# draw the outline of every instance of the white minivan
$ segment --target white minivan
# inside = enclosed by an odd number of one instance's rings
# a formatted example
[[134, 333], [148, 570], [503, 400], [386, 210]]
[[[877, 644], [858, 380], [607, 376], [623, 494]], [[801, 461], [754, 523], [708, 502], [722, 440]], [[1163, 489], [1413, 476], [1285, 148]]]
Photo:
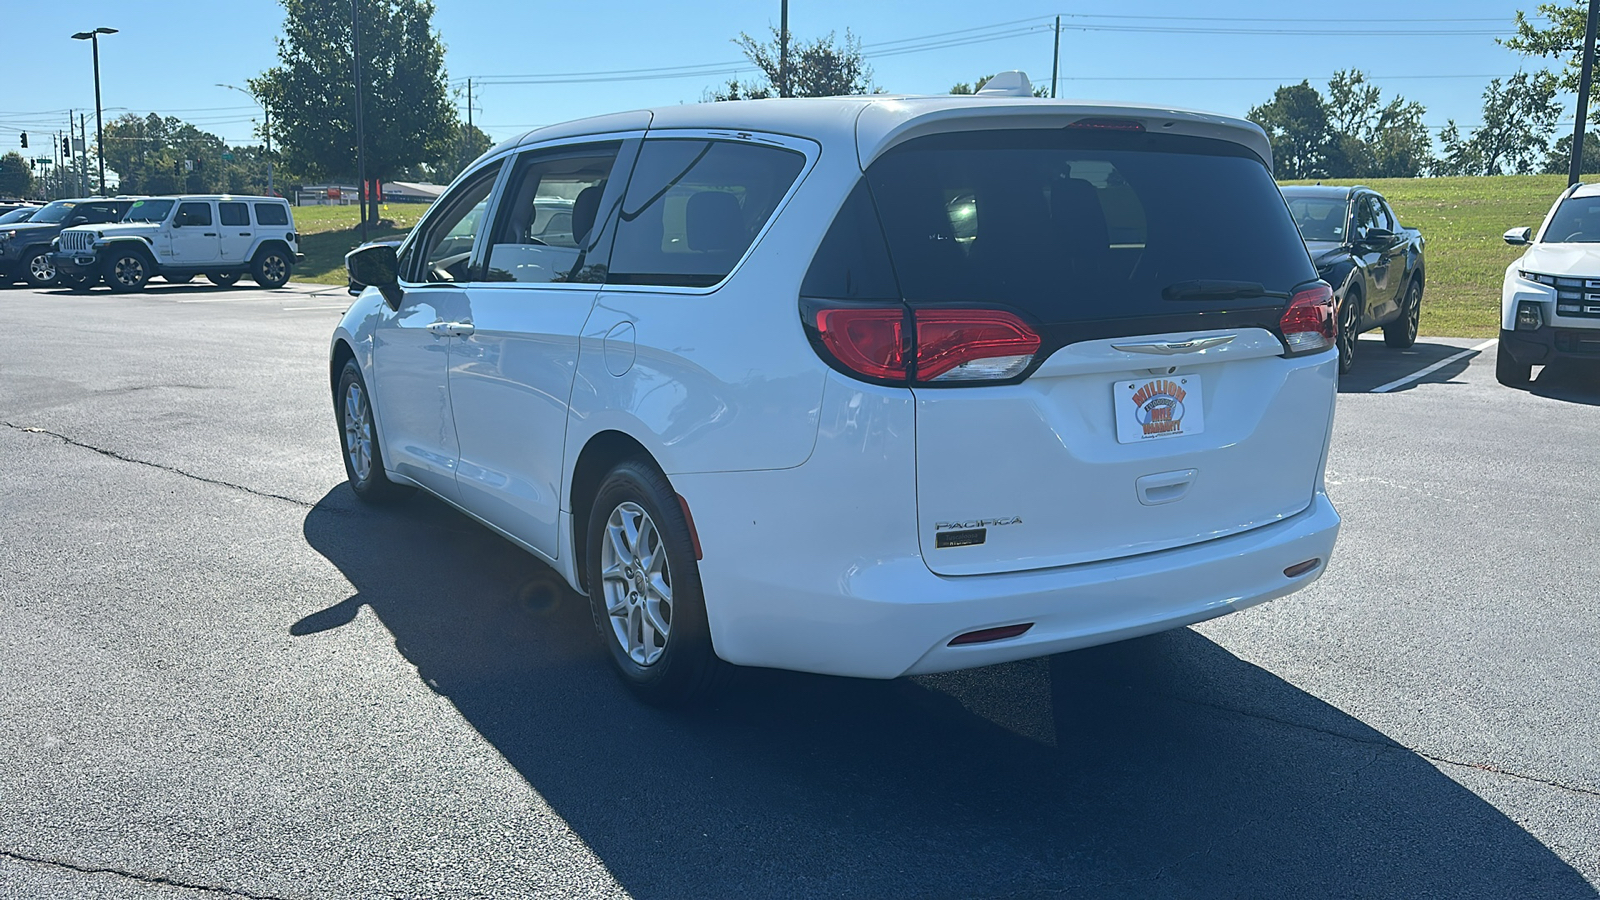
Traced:
[[[1337, 390], [1334, 309], [1272, 179], [1269, 141], [1255, 124], [1215, 114], [983, 94], [972, 96], [879, 96], [710, 103], [617, 114], [540, 129], [492, 149], [454, 182], [402, 245], [366, 245], [347, 257], [352, 283], [367, 285], [332, 336], [330, 379], [349, 481], [358, 497], [382, 501], [419, 486], [538, 556], [590, 599], [597, 630], [624, 680], [650, 702], [681, 702], [702, 695], [732, 663], [873, 678], [958, 669], [1061, 652], [1191, 624], [1298, 591], [1325, 571], [1340, 523], [1322, 481]], [[571, 227], [542, 228], [559, 208]]]

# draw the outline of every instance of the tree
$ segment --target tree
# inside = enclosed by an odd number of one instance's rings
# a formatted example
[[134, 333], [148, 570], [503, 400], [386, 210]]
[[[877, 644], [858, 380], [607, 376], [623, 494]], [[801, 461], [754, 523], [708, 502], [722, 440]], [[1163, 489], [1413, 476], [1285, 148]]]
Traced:
[[1310, 86], [1308, 80], [1296, 85], [1279, 87], [1270, 103], [1250, 109], [1246, 116], [1264, 129], [1269, 138], [1275, 163], [1275, 177], [1282, 179], [1296, 179], [1330, 177], [1341, 168], [1338, 138], [1330, 123], [1328, 108], [1319, 92]]
[[[1537, 17], [1548, 21], [1548, 26], [1542, 29], [1535, 26], [1523, 11], [1516, 12], [1516, 36], [1506, 39], [1496, 39], [1505, 46], [1524, 54], [1562, 60], [1563, 66], [1559, 84], [1561, 90], [1576, 93], [1580, 86], [1581, 52], [1586, 32], [1587, 0], [1571, 0], [1567, 3], [1543, 3], [1537, 6]], [[1600, 107], [1591, 104], [1591, 117], [1600, 122]]]
[[[361, 22], [362, 86], [367, 177], [382, 180], [399, 171], [437, 159], [442, 147], [454, 151], [458, 117], [449, 99], [442, 40], [432, 27], [433, 0], [357, 0]], [[357, 172], [354, 114], [355, 102], [350, 4], [341, 0], [282, 0], [286, 14], [284, 37], [277, 39], [280, 63], [249, 82], [250, 89], [272, 111], [273, 129], [289, 168], [313, 178], [352, 178]], [[377, 196], [363, 212], [365, 221], [377, 221]]]
[[1534, 172], [1545, 160], [1550, 148], [1549, 139], [1562, 112], [1562, 107], [1555, 99], [1559, 81], [1549, 72], [1517, 73], [1504, 83], [1499, 79], [1492, 80], [1484, 93], [1483, 124], [1472, 130], [1470, 138], [1462, 139], [1453, 119], [1439, 138], [1444, 155], [1434, 169], [1435, 174], [1473, 175], [1526, 174]]
[[21, 199], [30, 197], [34, 191], [33, 177], [30, 163], [18, 152], [12, 151], [0, 156], [0, 198]]
[[[1547, 156], [1542, 170], [1543, 174], [1557, 174], [1565, 176], [1569, 173], [1573, 136], [1568, 134], [1558, 139]], [[1583, 144], [1581, 173], [1600, 173], [1600, 136], [1587, 134]]]
[[[976, 94], [995, 75], [991, 74], [980, 77], [970, 84], [965, 82], [956, 83], [948, 92], [952, 95], [969, 95]], [[1045, 98], [1049, 96], [1048, 86], [1033, 86], [1032, 93], [1034, 97]]]
[[262, 194], [267, 186], [264, 151], [259, 147], [228, 147], [222, 139], [177, 118], [152, 113], [145, 116], [126, 114], [106, 123], [103, 133], [107, 166], [118, 174], [120, 192], [148, 194], [179, 193], [221, 193]]
[[1382, 99], [1381, 90], [1367, 81], [1365, 74], [1358, 70], [1337, 71], [1330, 81], [1327, 104], [1329, 123], [1339, 142], [1338, 162], [1343, 163], [1343, 171], [1329, 173], [1338, 177], [1415, 177], [1421, 175], [1431, 160], [1432, 138], [1422, 120], [1427, 110], [1419, 103], [1409, 102], [1398, 95], [1385, 104]]
[[815, 97], [874, 93], [871, 68], [862, 55], [859, 40], [847, 29], [842, 42], [837, 45], [834, 32], [808, 42], [795, 42], [791, 36], [786, 85], [780, 67], [781, 37], [777, 28], [772, 28], [772, 41], [760, 42], [745, 32], [732, 40], [761, 72], [757, 81], [743, 83], [731, 78], [727, 84], [706, 92], [706, 99], [713, 100], [763, 99], [774, 96]]

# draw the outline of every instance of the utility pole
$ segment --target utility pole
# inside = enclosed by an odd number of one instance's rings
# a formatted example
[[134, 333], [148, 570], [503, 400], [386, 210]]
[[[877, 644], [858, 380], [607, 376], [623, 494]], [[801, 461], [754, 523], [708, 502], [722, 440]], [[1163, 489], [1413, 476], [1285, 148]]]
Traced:
[[86, 121], [86, 114], [80, 112], [79, 117], [81, 144], [82, 149], [80, 171], [84, 194], [88, 195], [89, 182], [87, 148]]
[[267, 189], [268, 196], [276, 196], [274, 192], [274, 176], [271, 143], [271, 129], [270, 108], [262, 104], [264, 119], [264, 151], [266, 159], [268, 184]]
[[1569, 185], [1577, 184], [1581, 178], [1583, 144], [1594, 59], [1597, 21], [1600, 17], [1600, 0], [1589, 0], [1586, 33], [1583, 50], [1571, 159], [1569, 170]]
[[467, 83], [467, 130], [463, 136], [460, 165], [464, 169], [471, 161], [467, 156], [466, 150], [472, 134], [473, 127], [473, 91], [472, 80], [469, 76]]
[[779, 79], [778, 92], [780, 97], [788, 97], [792, 96], [788, 63], [789, 36], [788, 21], [788, 0], [781, 1]]
[[355, 108], [355, 124], [357, 149], [358, 201], [361, 205], [360, 218], [360, 233], [362, 242], [366, 243], [368, 239], [367, 200], [366, 196], [367, 188], [364, 143], [364, 129], [362, 103], [362, 74], [359, 33], [359, 0], [351, 0], [352, 16], [352, 44], [354, 68]]
[[1061, 28], [1060, 15], [1055, 17], [1054, 40], [1054, 48], [1050, 97], [1053, 99], [1057, 97], [1057, 91], [1059, 76], [1059, 55]]
[[73, 188], [81, 188], [82, 186], [78, 163], [75, 153], [76, 131], [73, 110], [69, 109], [67, 119], [68, 128], [66, 141], [68, 162], [71, 173]]

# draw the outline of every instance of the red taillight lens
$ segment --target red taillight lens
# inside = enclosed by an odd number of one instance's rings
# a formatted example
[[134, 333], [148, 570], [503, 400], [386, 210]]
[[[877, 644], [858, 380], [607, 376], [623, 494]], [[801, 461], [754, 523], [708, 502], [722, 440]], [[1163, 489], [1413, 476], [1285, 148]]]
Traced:
[[872, 378], [903, 381], [907, 374], [904, 346], [905, 312], [903, 308], [846, 308], [824, 308], [817, 313], [816, 326], [822, 342], [838, 361], [853, 371]]
[[1293, 356], [1318, 352], [1334, 345], [1337, 335], [1337, 328], [1332, 289], [1328, 284], [1320, 283], [1297, 292], [1292, 297], [1280, 320], [1280, 326], [1288, 355]]
[[979, 381], [1002, 380], [1013, 377], [1027, 368], [1041, 344], [1041, 337], [1015, 314], [998, 310], [953, 310], [935, 309], [915, 311], [916, 339], [916, 378], [921, 381]]

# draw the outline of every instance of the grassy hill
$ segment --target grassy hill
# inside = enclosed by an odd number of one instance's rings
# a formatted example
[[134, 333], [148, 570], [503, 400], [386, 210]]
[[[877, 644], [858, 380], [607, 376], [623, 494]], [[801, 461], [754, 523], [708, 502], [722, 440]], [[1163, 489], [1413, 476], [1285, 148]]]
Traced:
[[[1374, 179], [1361, 182], [1385, 194], [1405, 226], [1421, 229], [1427, 241], [1427, 285], [1421, 325], [1421, 333], [1442, 336], [1492, 337], [1497, 334], [1500, 287], [1504, 269], [1521, 251], [1504, 244], [1500, 236], [1510, 227], [1538, 226], [1554, 199], [1566, 185], [1565, 176], [1536, 176]], [[307, 260], [298, 267], [297, 280], [344, 284], [343, 255], [358, 244], [356, 207], [298, 207], [294, 214]], [[381, 215], [389, 224], [372, 232], [374, 240], [403, 236], [428, 207], [420, 204], [385, 204]], [[1327, 180], [1325, 184], [1353, 184], [1357, 181]]]

